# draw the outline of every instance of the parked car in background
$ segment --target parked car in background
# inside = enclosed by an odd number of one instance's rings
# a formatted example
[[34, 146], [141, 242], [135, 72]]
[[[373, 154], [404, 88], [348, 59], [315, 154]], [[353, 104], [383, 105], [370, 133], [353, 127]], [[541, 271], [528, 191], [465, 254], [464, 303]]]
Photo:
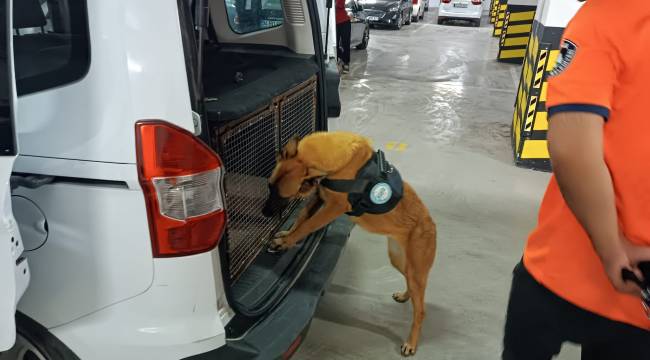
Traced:
[[482, 0], [441, 0], [438, 12], [438, 24], [443, 24], [448, 20], [466, 20], [471, 22], [474, 26], [479, 27], [481, 23], [482, 12], [483, 10]]
[[351, 20], [351, 40], [350, 44], [360, 50], [366, 49], [369, 43], [370, 37], [370, 25], [368, 21], [362, 5], [356, 0], [348, 0], [346, 3], [346, 9]]
[[412, 5], [413, 9], [412, 16], [412, 20], [413, 22], [417, 22], [422, 19], [424, 18], [425, 6], [425, 2], [426, 4], [427, 0], [412, 0]]
[[361, 2], [369, 23], [374, 26], [388, 26], [398, 30], [404, 25], [409, 25], [411, 22], [411, 17], [413, 12], [413, 8], [411, 0], [362, 0]]

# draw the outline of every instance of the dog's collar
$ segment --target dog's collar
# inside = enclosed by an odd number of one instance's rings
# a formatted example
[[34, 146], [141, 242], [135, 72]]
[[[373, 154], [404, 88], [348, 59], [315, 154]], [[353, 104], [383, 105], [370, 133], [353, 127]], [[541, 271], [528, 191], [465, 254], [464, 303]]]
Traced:
[[385, 160], [383, 153], [379, 149], [357, 173], [355, 179], [332, 179], [326, 178], [322, 179], [320, 183], [323, 187], [336, 192], [348, 194], [348, 200], [352, 208], [348, 214], [354, 216], [360, 216], [365, 213], [378, 214], [386, 213], [394, 208], [403, 196], [403, 184], [399, 172]]
[[[355, 179], [330, 179], [326, 177], [320, 181], [320, 185], [335, 192], [354, 194], [358, 194], [366, 192], [369, 184], [370, 184], [370, 180], [365, 178], [359, 178], [359, 173]], [[386, 172], [383, 167], [384, 163], [384, 153], [379, 149], [360, 170], [360, 174], [370, 163], [382, 164], [379, 169], [380, 173]]]
[[320, 185], [326, 188], [336, 192], [351, 194], [361, 194], [368, 191], [368, 185], [372, 182], [371, 179], [358, 176], [372, 163], [377, 164], [377, 168], [378, 174], [372, 174], [372, 177], [382, 176], [393, 171], [393, 167], [387, 163], [384, 157], [384, 152], [380, 150], [377, 150], [361, 169], [355, 179], [331, 179], [326, 177], [320, 180]]
[[326, 188], [335, 192], [346, 193], [363, 193], [366, 189], [369, 183], [369, 180], [359, 179], [348, 180], [342, 179], [333, 179], [325, 178], [320, 181], [320, 185]]

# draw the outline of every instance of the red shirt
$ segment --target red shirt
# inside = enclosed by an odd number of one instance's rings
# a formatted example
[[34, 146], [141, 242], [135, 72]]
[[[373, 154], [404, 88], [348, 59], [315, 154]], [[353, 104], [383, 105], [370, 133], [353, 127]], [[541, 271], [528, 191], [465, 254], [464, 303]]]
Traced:
[[345, 7], [345, 0], [336, 0], [335, 3], [335, 11], [336, 21], [337, 25], [342, 23], [349, 22], [350, 18]]
[[[612, 178], [615, 194], [619, 228], [632, 243], [650, 247], [650, 117], [646, 98], [647, 86], [650, 82], [650, 67], [647, 59], [650, 52], [650, 3], [643, 0], [627, 0], [624, 5], [633, 10], [622, 15], [619, 1], [589, 0], [578, 12], [565, 31], [561, 54], [549, 80], [547, 107], [550, 115], [564, 111], [594, 112], [607, 119], [603, 129], [604, 143], [604, 157]], [[540, 209], [538, 226], [530, 236], [524, 254], [524, 264], [533, 277], [554, 293], [577, 306], [607, 318], [650, 330], [650, 321], [646, 316], [639, 298], [617, 292], [611, 284], [588, 235], [564, 201], [557, 182], [553, 176]]]

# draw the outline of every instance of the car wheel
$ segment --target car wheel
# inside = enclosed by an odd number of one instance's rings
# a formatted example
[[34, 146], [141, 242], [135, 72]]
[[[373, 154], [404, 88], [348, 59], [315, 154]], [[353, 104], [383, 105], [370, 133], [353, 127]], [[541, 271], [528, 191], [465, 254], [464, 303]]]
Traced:
[[412, 17], [412, 22], [419, 22], [420, 18], [419, 15], [415, 14], [417, 15], [414, 17]]
[[476, 27], [480, 27], [481, 25], [481, 20], [479, 19], [477, 19], [473, 21], [473, 25]]
[[409, 14], [405, 23], [405, 25], [410, 25], [412, 21], [412, 12], [409, 12]]
[[366, 49], [368, 47], [370, 34], [370, 28], [371, 27], [367, 26], [364, 32], [363, 38], [361, 43], [355, 47], [358, 48], [356, 49], [362, 50]]
[[16, 319], [17, 331], [15, 344], [10, 350], [0, 353], [0, 360], [79, 360], [79, 358], [66, 347], [63, 343], [53, 336], [43, 327], [21, 313], [16, 313]]
[[439, 25], [443, 25], [445, 23], [445, 19], [443, 18], [438, 18], [437, 22]]
[[399, 18], [397, 19], [396, 24], [394, 27], [395, 30], [400, 30], [403, 24], [403, 14], [400, 12]]

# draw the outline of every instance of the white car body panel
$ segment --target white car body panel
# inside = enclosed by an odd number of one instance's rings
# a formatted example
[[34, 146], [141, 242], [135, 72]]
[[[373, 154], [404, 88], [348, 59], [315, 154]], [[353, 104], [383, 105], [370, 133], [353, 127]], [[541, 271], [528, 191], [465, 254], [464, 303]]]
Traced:
[[51, 329], [51, 332], [65, 343], [82, 359], [105, 360], [138, 360], [142, 359], [175, 360], [209, 351], [225, 344], [225, 334], [224, 325], [230, 320], [231, 312], [227, 307], [218, 308], [218, 304], [225, 304], [223, 289], [214, 283], [221, 283], [220, 275], [213, 270], [220, 266], [216, 251], [183, 258], [181, 262], [177, 259], [155, 259], [154, 264], [155, 272], [154, 281], [149, 290], [144, 294], [99, 311], [70, 324]]
[[[471, 0], [453, 0], [449, 3], [440, 3], [438, 11], [438, 16], [441, 18], [464, 19], [480, 19], [482, 15], [483, 8], [482, 4], [476, 5], [472, 4]], [[465, 7], [459, 7], [461, 6], [467, 6]]]
[[24, 254], [33, 266], [33, 281], [18, 307], [20, 311], [46, 328], [82, 359], [178, 359], [213, 350], [226, 344], [224, 326], [232, 317], [226, 299], [217, 250], [198, 255], [164, 259], [153, 259], [145, 199], [138, 180], [136, 163], [135, 122], [144, 119], [162, 119], [194, 133], [187, 72], [181, 37], [177, 0], [87, 0], [91, 56], [90, 69], [86, 76], [73, 83], [23, 96], [18, 99], [17, 131], [19, 140], [24, 146], [14, 168], [19, 172], [59, 177], [54, 183], [35, 189], [18, 188], [15, 203], [22, 207], [33, 202], [42, 212], [20, 209], [25, 218], [17, 219], [21, 228], [34, 237], [47, 233], [45, 244]]
[[0, 351], [5, 351], [12, 347], [15, 341], [16, 333], [15, 318], [16, 305], [23, 295], [30, 281], [30, 271], [27, 260], [17, 263], [24, 250], [23, 242], [16, 222], [13, 216], [10, 197], [9, 179], [15, 156], [0, 156], [0, 186], [2, 186], [0, 201], [0, 282], [1, 286], [0, 293]]
[[[11, 201], [10, 179], [16, 157], [17, 144], [13, 144], [12, 152], [0, 156], [0, 352], [10, 349], [15, 342], [16, 336], [15, 314], [17, 305], [29, 284], [31, 274], [27, 260], [19, 261], [24, 251], [24, 246], [17, 223], [14, 218]], [[15, 90], [12, 41], [1, 41], [8, 47], [2, 51], [2, 56], [7, 59], [4, 63], [5, 68], [0, 69], [1, 75], [5, 82], [0, 85], [5, 96], [4, 101], [8, 104], [9, 116], [3, 117], [2, 121], [9, 121], [9, 128], [12, 135], [15, 130], [13, 119], [16, 113], [16, 94]], [[12, 13], [12, 0], [2, 1], [2, 13]], [[12, 29], [12, 19], [8, 17], [4, 23], [6, 30]], [[3, 36], [11, 37], [11, 32], [3, 31]], [[9, 146], [3, 149], [10, 150]]]
[[[49, 230], [47, 241], [39, 248], [26, 254], [32, 265], [33, 280], [32, 285], [18, 308], [47, 328], [59, 326], [103, 308], [143, 293], [151, 286], [153, 279], [153, 261], [145, 202], [142, 192], [121, 187], [78, 184], [74, 183], [56, 183], [33, 190], [19, 189], [14, 193], [34, 202], [45, 215]], [[34, 217], [21, 219], [21, 230], [26, 233], [38, 233], [43, 231], [41, 227], [44, 220], [36, 212]], [[29, 212], [17, 208], [16, 214]]]
[[107, 1], [87, 0], [91, 47], [91, 63], [89, 73], [79, 81], [53, 89], [23, 96], [18, 99], [18, 106], [21, 110], [16, 122], [18, 135], [21, 143], [21, 155], [117, 163], [135, 163], [135, 122], [144, 119], [164, 119], [193, 132], [193, 124], [177, 6], [175, 1], [144, 0], [140, 1], [116, 0]]
[[73, 173], [75, 178], [88, 179], [99, 179], [109, 181], [117, 181], [126, 183], [129, 189], [140, 189], [140, 185], [137, 176], [135, 164], [106, 163], [100, 162], [49, 158], [46, 162], [42, 157], [26, 156], [20, 155], [14, 165], [14, 172], [27, 173], [45, 174], [53, 176], [70, 177]]

